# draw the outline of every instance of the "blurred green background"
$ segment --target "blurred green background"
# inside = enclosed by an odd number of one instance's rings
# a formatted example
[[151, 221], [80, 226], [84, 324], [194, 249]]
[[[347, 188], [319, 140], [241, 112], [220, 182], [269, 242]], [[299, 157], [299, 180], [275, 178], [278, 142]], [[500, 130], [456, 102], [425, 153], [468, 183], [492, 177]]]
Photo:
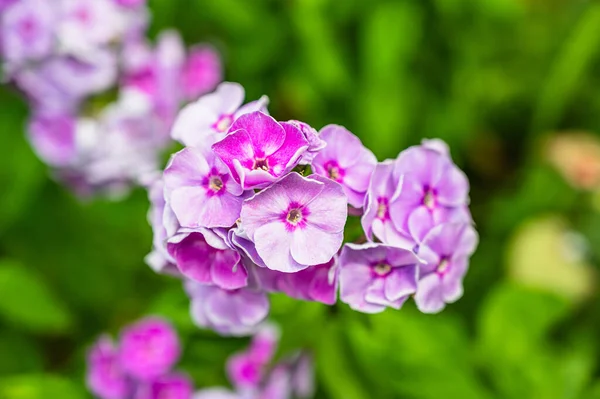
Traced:
[[[284, 329], [280, 353], [302, 346], [313, 349], [317, 360], [317, 398], [348, 399], [395, 398], [541, 398], [600, 398], [600, 302], [596, 288], [600, 246], [600, 2], [577, 0], [150, 0], [153, 13], [152, 35], [169, 26], [179, 29], [188, 44], [207, 40], [223, 52], [227, 80], [243, 83], [251, 100], [265, 93], [271, 97], [271, 113], [279, 119], [302, 119], [317, 128], [329, 123], [342, 124], [355, 133], [382, 160], [425, 138], [440, 137], [450, 144], [453, 157], [471, 178], [472, 212], [482, 239], [465, 282], [465, 297], [438, 315], [420, 315], [411, 302], [401, 310], [370, 316], [352, 312], [343, 303], [334, 308], [273, 296], [272, 316]], [[0, 87], [0, 399], [75, 399], [88, 397], [83, 384], [85, 350], [102, 331], [113, 332], [146, 313], [159, 313], [173, 319], [186, 346], [180, 367], [191, 374], [199, 388], [227, 384], [223, 368], [227, 356], [247, 343], [245, 339], [225, 339], [193, 327], [188, 316], [188, 301], [177, 280], [156, 275], [142, 262], [151, 245], [151, 231], [146, 221], [147, 195], [140, 188], [121, 203], [98, 199], [82, 203], [50, 178], [47, 169], [34, 155], [25, 139], [26, 104], [6, 87]]]

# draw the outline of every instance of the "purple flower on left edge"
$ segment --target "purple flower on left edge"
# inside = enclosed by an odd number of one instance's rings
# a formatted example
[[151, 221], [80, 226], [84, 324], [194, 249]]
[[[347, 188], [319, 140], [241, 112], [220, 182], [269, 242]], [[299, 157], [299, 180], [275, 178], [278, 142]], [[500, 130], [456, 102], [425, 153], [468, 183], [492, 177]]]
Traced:
[[436, 313], [442, 310], [446, 303], [453, 303], [462, 296], [463, 290], [462, 281], [467, 271], [469, 260], [478, 244], [478, 236], [473, 226], [468, 223], [446, 223], [435, 227], [426, 235], [418, 250], [418, 255], [427, 263], [420, 266], [420, 279], [418, 283], [415, 299], [418, 309], [425, 313]]
[[283, 177], [297, 165], [301, 156], [308, 149], [308, 142], [301, 131], [294, 124], [285, 122], [278, 122], [270, 116], [258, 111], [240, 116], [230, 127], [226, 137], [212, 146], [213, 150], [227, 166], [234, 179], [245, 189], [264, 188]]
[[214, 284], [222, 288], [231, 290], [247, 286], [247, 272], [241, 261], [240, 255], [236, 251], [229, 249], [223, 241], [214, 233], [206, 228], [198, 231], [177, 235], [169, 240], [168, 246], [169, 252], [176, 264], [181, 274], [197, 282], [205, 284]]
[[193, 383], [186, 375], [178, 373], [172, 373], [157, 378], [148, 383], [139, 386], [133, 399], [191, 399], [193, 396]]
[[169, 371], [179, 358], [181, 351], [178, 336], [169, 323], [159, 318], [147, 318], [125, 328], [121, 335], [121, 341], [119, 358], [121, 366], [125, 372], [139, 380], [151, 380]]
[[326, 125], [320, 132], [320, 136], [328, 145], [313, 158], [312, 166], [315, 173], [329, 178], [341, 184], [348, 198], [349, 204], [356, 208], [362, 208], [371, 175], [378, 161], [371, 151], [364, 147], [359, 138], [340, 125]]
[[191, 305], [190, 312], [194, 323], [200, 327], [211, 328], [220, 334], [237, 336], [248, 335], [254, 332], [259, 324], [267, 317], [269, 310], [269, 303], [267, 295], [263, 292], [245, 287], [233, 290], [225, 290], [217, 286], [205, 285], [188, 280], [185, 284], [186, 290], [191, 299]]
[[67, 113], [57, 112], [38, 112], [34, 114], [29, 122], [28, 132], [31, 143], [38, 156], [43, 159], [46, 163], [56, 167], [65, 167], [73, 164], [77, 157], [76, 137], [75, 136], [76, 118]]
[[95, 344], [88, 353], [88, 368], [86, 374], [86, 383], [91, 392], [100, 399], [128, 399], [133, 389], [132, 383], [120, 365], [118, 357], [118, 352], [110, 338], [106, 336], [102, 336]]
[[340, 264], [340, 297], [341, 301], [349, 304], [352, 309], [367, 313], [377, 313], [382, 311], [387, 307], [399, 309], [410, 295], [416, 293], [420, 259], [411, 251], [382, 244], [368, 243], [362, 245], [346, 244], [342, 250], [339, 260]]
[[347, 217], [347, 200], [342, 188], [339, 184], [321, 176], [313, 175], [306, 178], [294, 172], [244, 202], [241, 213], [241, 223], [248, 237], [255, 245], [257, 253], [268, 269], [284, 272], [295, 272], [330, 261], [342, 244], [344, 227]]
[[243, 201], [253, 195], [253, 191], [244, 191], [240, 185], [232, 179], [226, 166], [207, 148], [190, 148], [184, 149], [173, 156], [164, 173], [166, 197], [182, 227], [187, 227], [191, 228], [202, 227], [212, 228], [217, 227], [231, 227], [239, 217]]

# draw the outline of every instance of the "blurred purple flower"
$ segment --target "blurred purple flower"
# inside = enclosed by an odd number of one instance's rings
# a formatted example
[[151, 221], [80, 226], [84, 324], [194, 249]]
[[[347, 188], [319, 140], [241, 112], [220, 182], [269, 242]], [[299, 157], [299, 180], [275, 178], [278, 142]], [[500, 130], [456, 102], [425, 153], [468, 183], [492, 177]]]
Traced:
[[177, 225], [171, 229], [179, 229], [178, 223], [174, 221], [175, 217], [170, 208], [166, 203], [164, 197], [164, 183], [162, 178], [157, 178], [148, 184], [148, 193], [150, 204], [150, 209], [148, 213], [148, 220], [153, 232], [153, 249], [151, 253], [145, 257], [145, 261], [152, 269], [158, 273], [162, 272], [166, 273], [179, 275], [179, 272], [172, 257], [168, 252], [167, 247], [167, 240], [169, 236], [166, 225]]
[[339, 260], [340, 264], [340, 299], [355, 310], [367, 313], [377, 313], [382, 311], [387, 307], [399, 309], [409, 296], [417, 291], [418, 265], [420, 261], [412, 251], [394, 247], [384, 244], [368, 243], [363, 245], [347, 244], [343, 247]]
[[187, 146], [209, 146], [223, 138], [233, 122], [243, 114], [258, 111], [266, 112], [266, 107], [268, 103], [268, 99], [265, 95], [258, 100], [242, 106], [244, 98], [244, 90], [242, 86], [236, 83], [224, 82], [217, 87], [215, 92], [200, 97], [197, 101], [186, 106], [182, 109], [176, 119], [171, 132], [172, 138]]
[[184, 99], [191, 100], [198, 98], [198, 96], [205, 94], [214, 90], [223, 79], [223, 70], [220, 55], [212, 46], [194, 46], [190, 50], [183, 69], [182, 78], [182, 85], [184, 92]]
[[372, 152], [362, 145], [360, 139], [343, 127], [336, 125], [327, 125], [320, 132], [320, 136], [328, 145], [314, 157], [312, 166], [315, 173], [329, 178], [341, 184], [348, 198], [349, 204], [356, 208], [362, 208], [371, 175], [377, 163], [377, 159]]
[[157, 378], [138, 387], [134, 399], [192, 399], [193, 395], [193, 383], [187, 376], [179, 373], [171, 373]]
[[87, 363], [86, 382], [88, 387], [93, 394], [101, 399], [129, 399], [132, 392], [133, 385], [121, 367], [118, 359], [119, 355], [110, 338], [106, 336], [102, 336], [89, 351], [87, 359]]
[[298, 164], [305, 165], [310, 165], [315, 157], [322, 149], [326, 147], [327, 143], [320, 137], [318, 132], [313, 128], [309, 125], [303, 122], [295, 120], [291, 120], [287, 122], [294, 125], [302, 132], [308, 143], [308, 147], [307, 151], [303, 154]]
[[469, 223], [446, 223], [434, 227], [425, 237], [418, 250], [418, 255], [427, 263], [420, 266], [420, 277], [415, 298], [418, 309], [425, 313], [435, 313], [440, 311], [444, 308], [446, 303], [456, 302], [462, 295], [463, 291], [462, 280], [467, 271], [469, 260], [478, 243], [478, 237], [474, 228]]
[[75, 136], [76, 122], [75, 118], [66, 113], [51, 113], [39, 112], [34, 114], [29, 122], [28, 132], [31, 143], [38, 156], [45, 162], [54, 167], [66, 167], [73, 164], [76, 160], [77, 156], [76, 138]]
[[243, 200], [253, 195], [252, 191], [243, 191], [240, 185], [231, 178], [225, 165], [207, 148], [196, 148], [188, 147], [173, 155], [164, 173], [166, 196], [182, 227], [209, 227], [231, 227], [239, 217]]
[[186, 285], [187, 291], [191, 298], [191, 313], [193, 321], [200, 327], [210, 328], [223, 335], [231, 335], [238, 336], [251, 334], [255, 330], [259, 323], [265, 319], [269, 311], [269, 302], [266, 293], [247, 288], [232, 290], [225, 290], [218, 287], [205, 285], [187, 280]]
[[257, 111], [239, 117], [231, 126], [226, 137], [212, 146], [215, 152], [228, 167], [233, 177], [244, 189], [259, 188], [264, 188], [281, 178], [296, 166], [302, 153], [308, 148], [308, 143], [301, 131], [292, 124], [284, 122], [280, 123], [268, 115]]
[[139, 380], [151, 380], [168, 372], [180, 357], [180, 344], [176, 333], [170, 324], [159, 318], [146, 318], [125, 328], [122, 332], [119, 359], [123, 369], [129, 374]]
[[343, 231], [347, 216], [346, 197], [340, 184], [314, 174], [306, 178], [294, 172], [289, 174], [285, 178], [260, 192], [243, 204], [241, 214], [242, 226], [250, 240], [255, 243], [257, 252], [269, 269], [285, 272], [295, 272], [330, 261], [339, 248], [343, 240]]

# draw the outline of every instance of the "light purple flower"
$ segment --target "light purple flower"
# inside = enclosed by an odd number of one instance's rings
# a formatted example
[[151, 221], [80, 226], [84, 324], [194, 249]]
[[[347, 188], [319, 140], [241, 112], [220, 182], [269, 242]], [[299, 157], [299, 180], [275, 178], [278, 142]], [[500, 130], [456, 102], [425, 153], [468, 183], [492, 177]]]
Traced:
[[[167, 230], [167, 226], [176, 231], [179, 227], [170, 208], [166, 203], [164, 199], [164, 183], [162, 178], [157, 178], [148, 184], [148, 195], [150, 203], [150, 208], [148, 214], [148, 221], [152, 228], [153, 234], [153, 249], [151, 253], [146, 256], [145, 261], [155, 272], [180, 275], [174, 260], [167, 250], [167, 240], [169, 237]], [[170, 227], [175, 223], [176, 227]]]
[[244, 98], [244, 90], [242, 86], [236, 83], [224, 82], [219, 85], [215, 92], [200, 97], [197, 101], [186, 106], [181, 110], [174, 123], [171, 133], [172, 138], [187, 146], [209, 146], [223, 138], [234, 121], [242, 115], [250, 112], [259, 111], [266, 112], [266, 107], [268, 103], [268, 99], [265, 95], [258, 100], [242, 106]]
[[326, 147], [327, 143], [320, 137], [318, 132], [307, 123], [295, 120], [287, 121], [294, 125], [302, 132], [308, 143], [308, 147], [307, 151], [303, 154], [298, 164], [305, 165], [310, 165], [315, 157], [322, 149]]
[[467, 271], [469, 259], [477, 246], [478, 238], [476, 231], [469, 223], [446, 223], [435, 227], [427, 234], [418, 250], [418, 255], [427, 263], [420, 266], [420, 277], [415, 298], [418, 309], [425, 313], [435, 313], [440, 311], [444, 308], [446, 303], [456, 302], [462, 295], [463, 291], [462, 280]]
[[340, 299], [355, 310], [367, 313], [377, 313], [383, 311], [387, 307], [399, 309], [409, 296], [417, 290], [418, 265], [420, 261], [412, 251], [383, 244], [368, 243], [363, 245], [347, 244], [343, 247], [339, 260], [340, 264]]
[[94, 345], [88, 353], [86, 379], [87, 386], [94, 395], [101, 399], [127, 399], [130, 397], [133, 387], [129, 379], [121, 367], [118, 360], [118, 353], [111, 339], [106, 336], [102, 336]]
[[267, 317], [269, 310], [269, 302], [266, 293], [247, 288], [243, 288], [235, 290], [225, 290], [218, 287], [200, 284], [187, 280], [186, 287], [191, 299], [191, 310], [192, 320], [200, 327], [210, 328], [221, 334], [239, 336], [251, 334], [262, 321]]
[[294, 172], [289, 174], [285, 178], [260, 192], [243, 204], [241, 214], [241, 223], [249, 239], [255, 243], [257, 252], [269, 269], [285, 272], [295, 272], [330, 261], [339, 248], [343, 240], [343, 231], [347, 216], [346, 197], [340, 184], [317, 175], [306, 178]]
[[253, 191], [244, 191], [238, 183], [232, 179], [226, 166], [207, 148], [198, 148], [188, 147], [173, 155], [164, 173], [166, 196], [182, 227], [209, 227], [231, 227], [239, 217], [243, 201], [253, 195]]
[[336, 125], [327, 125], [320, 132], [320, 137], [327, 143], [326, 147], [315, 156], [311, 166], [316, 173], [329, 178], [341, 184], [348, 198], [349, 204], [356, 208], [362, 208], [371, 175], [378, 161], [371, 151], [362, 145], [360, 139], [343, 127]]
[[329, 262], [315, 266], [293, 273], [285, 273], [271, 270], [266, 268], [256, 267], [252, 270], [259, 286], [263, 289], [269, 292], [281, 292], [293, 298], [303, 300], [320, 302], [326, 304], [331, 305], [335, 304], [337, 297], [338, 279], [336, 261], [335, 256]]
[[194, 394], [193, 399], [253, 399], [246, 395], [242, 395], [232, 391], [226, 388], [218, 387], [211, 388], [203, 389], [198, 391]]
[[55, 48], [54, 29], [56, 22], [56, 11], [47, 0], [22, 0], [8, 5], [2, 12], [0, 20], [0, 48], [3, 59], [12, 65], [8, 65], [9, 69], [17, 68], [19, 64], [29, 61], [39, 60], [50, 55]]
[[301, 156], [308, 147], [308, 143], [301, 131], [292, 124], [285, 122], [280, 123], [271, 117], [259, 111], [239, 116], [231, 126], [226, 137], [212, 146], [215, 152], [228, 167], [233, 177], [244, 189], [259, 188], [264, 188], [276, 181], [292, 170], [297, 164]]
[[192, 399], [193, 393], [193, 383], [187, 376], [179, 373], [171, 373], [157, 378], [147, 383], [142, 385], [138, 388], [134, 398], [137, 399]]
[[40, 158], [52, 166], [63, 167], [73, 164], [76, 160], [77, 154], [75, 135], [75, 130], [76, 122], [75, 118], [66, 113], [54, 113], [38, 112], [33, 115], [28, 127], [29, 138], [34, 149]]
[[151, 380], [168, 372], [179, 358], [181, 350], [178, 337], [171, 325], [162, 319], [154, 318], [147, 318], [125, 328], [122, 332], [119, 359], [124, 370], [129, 374], [139, 380]]
[[123, 7], [129, 8], [133, 8], [133, 9], [146, 5], [147, 1], [148, 0], [114, 0], [117, 4]]
[[182, 77], [182, 85], [184, 92], [184, 98], [188, 100], [196, 99], [199, 96], [205, 94], [214, 90], [223, 79], [223, 73], [220, 55], [213, 47], [204, 45], [191, 48], [183, 68]]
[[232, 290], [247, 286], [247, 271], [240, 261], [240, 256], [236, 251], [229, 249], [225, 243], [214, 233], [207, 229], [201, 229], [190, 233], [179, 234], [169, 240], [168, 249], [181, 274], [197, 282], [207, 284], [215, 284], [221, 288]]
[[[425, 213], [429, 211], [433, 223], [430, 227], [445, 222], [454, 221], [471, 222], [470, 215], [467, 211], [469, 186], [467, 177], [451, 160], [447, 146], [440, 140], [423, 141], [422, 146], [414, 146], [402, 152], [395, 163], [393, 174], [398, 181], [402, 175], [402, 191], [389, 206], [389, 214], [396, 229], [406, 235], [421, 238], [428, 232], [423, 230]], [[416, 224], [413, 220], [415, 210], [420, 214]]]

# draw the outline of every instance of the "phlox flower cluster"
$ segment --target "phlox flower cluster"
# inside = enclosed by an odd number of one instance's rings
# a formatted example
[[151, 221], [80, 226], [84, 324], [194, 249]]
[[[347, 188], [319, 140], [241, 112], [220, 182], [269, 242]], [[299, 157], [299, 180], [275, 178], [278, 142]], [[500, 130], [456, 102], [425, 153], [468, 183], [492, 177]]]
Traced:
[[246, 350], [230, 356], [226, 365], [226, 372], [229, 380], [233, 386], [233, 390], [223, 387], [215, 387], [202, 389], [196, 392], [193, 399], [289, 399], [293, 398], [302, 399], [314, 397], [314, 373], [312, 359], [308, 354], [300, 351], [284, 358], [276, 363], [273, 361], [279, 338], [278, 330], [271, 324], [263, 324], [258, 328]]
[[[469, 184], [465, 174], [452, 162], [447, 145], [439, 140], [427, 140], [400, 153], [396, 159], [379, 162], [357, 137], [342, 126], [328, 124], [319, 131], [300, 121], [279, 121], [268, 114], [266, 97], [243, 105], [244, 91], [239, 84], [224, 82], [212, 93], [185, 107], [175, 121], [171, 136], [186, 147], [172, 156], [161, 178], [156, 180], [150, 190], [151, 210], [149, 217], [154, 231], [154, 248], [147, 260], [153, 269], [182, 277], [191, 302], [191, 315], [196, 324], [227, 335], [248, 335], [269, 313], [268, 293], [279, 292], [294, 298], [333, 305], [339, 298], [356, 310], [369, 313], [379, 312], [388, 307], [399, 309], [409, 297], [413, 297], [419, 310], [429, 313], [438, 312], [462, 295], [462, 281], [477, 243], [477, 237], [468, 207]], [[358, 243], [344, 243], [344, 230], [350, 217], [365, 231]]]
[[14, 85], [26, 98], [31, 108], [28, 129], [29, 140], [38, 156], [52, 168], [56, 177], [84, 196], [95, 192], [118, 194], [133, 184], [142, 184], [160, 168], [160, 155], [170, 143], [169, 130], [178, 111], [184, 103], [213, 90], [222, 79], [222, 68], [219, 54], [208, 45], [194, 46], [187, 50], [177, 32], [165, 31], [159, 34], [155, 44], [149, 43], [145, 37], [150, 15], [145, 0], [20, 0], [3, 3], [0, 9], [0, 47], [1, 65], [5, 82]]
[[172, 370], [179, 359], [181, 352], [180, 342], [176, 333], [170, 324], [162, 319], [154, 317], [148, 317], [124, 328], [117, 343], [106, 335], [99, 338], [88, 353], [86, 379], [88, 388], [93, 395], [100, 399], [159, 399], [163, 398], [180, 399], [191, 399], [194, 391], [193, 383], [186, 374]]

